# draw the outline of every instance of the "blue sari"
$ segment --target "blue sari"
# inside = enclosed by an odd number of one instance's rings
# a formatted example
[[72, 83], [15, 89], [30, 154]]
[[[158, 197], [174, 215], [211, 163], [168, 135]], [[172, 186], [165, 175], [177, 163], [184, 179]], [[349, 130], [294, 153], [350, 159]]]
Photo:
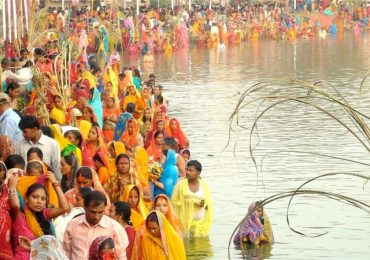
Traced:
[[118, 118], [116, 123], [116, 127], [114, 131], [114, 135], [113, 140], [115, 141], [119, 141], [121, 138], [126, 129], [126, 126], [129, 119], [133, 117], [132, 114], [131, 114], [127, 112], [123, 112], [125, 113], [121, 113], [121, 114]]
[[88, 104], [93, 108], [100, 128], [102, 129], [103, 125], [103, 112], [102, 103], [99, 91], [95, 88], [94, 88], [93, 92], [93, 96], [91, 100], [89, 100]]
[[153, 194], [153, 198], [160, 194], [164, 194], [169, 198], [171, 198], [173, 191], [178, 179], [178, 169], [176, 165], [176, 153], [172, 150], [168, 150], [166, 160], [163, 166], [163, 172], [160, 177], [158, 181], [164, 184], [164, 189], [160, 189], [159, 187], [155, 186], [154, 187]]

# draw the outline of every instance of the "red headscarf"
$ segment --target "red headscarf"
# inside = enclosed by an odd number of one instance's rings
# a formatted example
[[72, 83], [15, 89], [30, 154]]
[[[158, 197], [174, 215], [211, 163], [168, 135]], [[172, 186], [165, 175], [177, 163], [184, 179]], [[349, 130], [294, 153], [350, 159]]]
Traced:
[[92, 243], [89, 250], [89, 260], [98, 260], [102, 259], [99, 254], [99, 248], [105, 240], [106, 240], [112, 237], [106, 236], [99, 236], [101, 237], [97, 237]]
[[[186, 137], [181, 128], [180, 125], [179, 121], [175, 118], [173, 118], [169, 121], [169, 125], [166, 128], [166, 132], [167, 136], [177, 139], [180, 148], [186, 148]], [[175, 121], [177, 125], [176, 129], [171, 128], [171, 124]]]

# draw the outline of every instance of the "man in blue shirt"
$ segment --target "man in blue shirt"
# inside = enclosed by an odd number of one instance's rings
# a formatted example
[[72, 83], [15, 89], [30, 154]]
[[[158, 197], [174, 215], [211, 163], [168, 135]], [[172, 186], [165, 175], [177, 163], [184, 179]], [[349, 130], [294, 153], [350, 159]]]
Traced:
[[14, 145], [16, 143], [19, 141], [23, 138], [22, 133], [23, 132], [19, 129], [18, 124], [20, 120], [20, 116], [11, 108], [11, 104], [10, 99], [8, 95], [4, 93], [0, 93], [0, 135], [5, 135], [9, 137], [12, 141]]

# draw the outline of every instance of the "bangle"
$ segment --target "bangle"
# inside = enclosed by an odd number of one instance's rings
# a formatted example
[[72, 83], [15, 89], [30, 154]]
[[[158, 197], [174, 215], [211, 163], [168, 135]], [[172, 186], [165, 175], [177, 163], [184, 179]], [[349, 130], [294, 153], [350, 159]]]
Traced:
[[13, 195], [17, 194], [17, 190], [13, 189], [9, 189], [8, 193], [9, 195]]
[[57, 181], [53, 183], [52, 182], [53, 187], [55, 187], [59, 186], [60, 187], [61, 186], [59, 182]]

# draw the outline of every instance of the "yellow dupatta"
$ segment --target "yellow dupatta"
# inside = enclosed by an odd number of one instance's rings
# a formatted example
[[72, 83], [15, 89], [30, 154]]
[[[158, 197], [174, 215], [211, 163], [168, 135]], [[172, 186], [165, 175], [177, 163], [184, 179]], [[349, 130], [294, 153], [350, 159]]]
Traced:
[[[108, 144], [108, 149], [112, 144], [115, 151], [117, 157], [119, 154], [126, 153], [126, 151], [125, 147], [123, 143], [119, 141], [113, 141]], [[108, 160], [108, 169], [110, 173], [110, 175], [114, 174], [116, 171], [116, 167], [115, 162], [116, 158], [109, 157]]]
[[168, 211], [166, 215], [165, 216], [168, 221], [176, 231], [180, 237], [181, 238], [183, 238], [183, 229], [181, 225], [181, 223], [178, 217], [175, 212], [170, 199], [164, 194], [160, 194], [156, 196], [153, 201], [153, 209], [155, 209], [155, 207], [156, 203], [159, 198], [162, 198], [166, 200], [168, 205]]
[[[49, 127], [54, 136], [54, 138], [57, 142], [59, 145], [61, 151], [63, 151], [67, 146], [71, 144], [71, 143], [68, 139], [63, 136], [60, 130], [58, 125], [50, 125]], [[74, 153], [78, 161], [79, 165], [81, 165], [82, 161], [82, 156], [81, 149], [77, 147]]]
[[[38, 182], [44, 185], [48, 193], [49, 199], [47, 207], [51, 205], [54, 207], [59, 207], [59, 203], [57, 195], [53, 186], [49, 180], [43, 180], [44, 176], [24, 176], [20, 177], [17, 185], [17, 189], [24, 201], [24, 199], [27, 191], [30, 186]], [[42, 229], [35, 216], [25, 205], [24, 212], [27, 223], [30, 229], [36, 238], [44, 235]]]
[[63, 110], [56, 107], [54, 107], [50, 112], [50, 118], [55, 120], [59, 125], [64, 125], [66, 122], [66, 114]]
[[162, 213], [158, 211], [154, 211], [157, 216], [159, 224], [161, 234], [161, 238], [154, 237], [147, 229], [144, 235], [140, 246], [140, 250], [141, 256], [143, 260], [149, 260], [153, 259], [160, 260], [185, 260], [186, 258], [185, 248], [184, 247], [183, 242], [177, 233]]
[[212, 200], [208, 188], [206, 184], [203, 180], [199, 179], [200, 186], [203, 190], [205, 202], [204, 201], [204, 206], [206, 209], [206, 213], [204, 218], [200, 220], [195, 221], [193, 218], [195, 209], [193, 205], [194, 201], [194, 198], [190, 197], [189, 194], [188, 179], [183, 180], [178, 182], [175, 187], [172, 196], [172, 203], [175, 211], [180, 220], [182, 225], [184, 229], [184, 236], [187, 237], [193, 236], [196, 237], [208, 236], [210, 232], [210, 228], [212, 223], [213, 213], [213, 209]]
[[149, 157], [147, 151], [142, 147], [141, 146], [137, 146], [135, 149], [134, 153], [134, 157], [136, 161], [137, 168], [137, 172], [138, 178], [141, 183], [142, 186], [148, 186], [148, 175]]
[[130, 184], [126, 186], [122, 195], [120, 199], [121, 201], [126, 202], [128, 201], [129, 195], [131, 191], [134, 187], [137, 187], [139, 191], [139, 201], [135, 209], [131, 207], [131, 221], [136, 231], [140, 228], [141, 224], [145, 221], [145, 217], [146, 218], [148, 213], [148, 209], [146, 208], [145, 203], [142, 198], [142, 192], [138, 186]]
[[87, 140], [88, 136], [88, 134], [92, 126], [92, 124], [86, 120], [80, 120], [78, 126], [80, 132], [83, 138], [83, 140]]

